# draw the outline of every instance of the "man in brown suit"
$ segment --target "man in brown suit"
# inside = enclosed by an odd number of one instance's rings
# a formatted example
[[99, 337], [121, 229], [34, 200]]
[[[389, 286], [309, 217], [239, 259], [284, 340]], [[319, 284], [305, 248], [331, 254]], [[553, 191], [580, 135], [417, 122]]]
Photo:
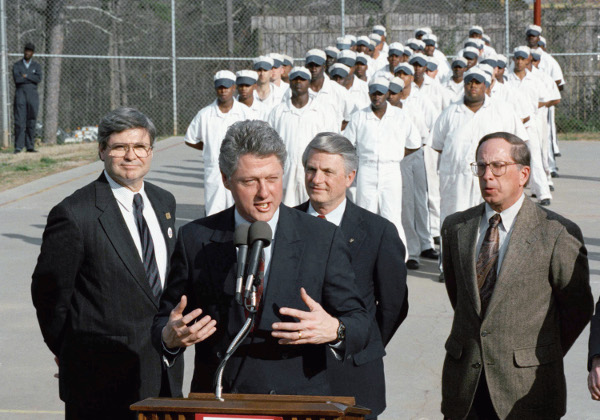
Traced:
[[447, 217], [442, 228], [443, 260], [447, 291], [455, 313], [451, 333], [445, 345], [447, 351], [442, 374], [442, 411], [446, 419], [558, 419], [566, 413], [566, 386], [562, 359], [590, 319], [593, 311], [593, 299], [590, 288], [587, 255], [580, 229], [572, 222], [535, 204], [525, 196], [523, 191], [530, 174], [530, 156], [525, 142], [510, 133], [498, 132], [483, 137], [479, 143], [472, 168], [479, 181], [481, 192], [485, 203]]

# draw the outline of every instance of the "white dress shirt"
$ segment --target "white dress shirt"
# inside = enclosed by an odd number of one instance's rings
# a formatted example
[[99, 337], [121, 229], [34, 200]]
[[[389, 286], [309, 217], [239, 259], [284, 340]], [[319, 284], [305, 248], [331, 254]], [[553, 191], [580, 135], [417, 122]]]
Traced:
[[[336, 226], [340, 226], [345, 210], [347, 200], [344, 198], [343, 202], [339, 205], [332, 211], [325, 215], [324, 216], [326, 221], [328, 221], [336, 225]], [[320, 214], [317, 212], [309, 201], [309, 205], [307, 213], [312, 216], [318, 217]]]
[[[510, 239], [517, 215], [524, 201], [524, 193], [512, 206], [500, 212], [501, 221], [498, 226], [499, 238], [499, 251], [497, 263], [497, 274], [499, 273]], [[498, 212], [494, 211], [486, 202], [484, 214], [482, 216], [478, 232], [476, 254], [478, 257], [486, 233], [489, 226], [489, 220]]]
[[159, 273], [162, 288], [164, 288], [167, 265], [167, 252], [166, 243], [156, 215], [151, 202], [145, 192], [143, 183], [140, 190], [136, 193], [122, 186], [113, 180], [105, 170], [104, 172], [116, 200], [122, 215], [143, 263], [143, 251], [140, 236], [135, 220], [135, 215], [133, 209], [133, 201], [134, 195], [138, 193], [142, 196], [144, 205], [143, 212], [143, 216], [148, 226], [153, 241], [155, 257]]

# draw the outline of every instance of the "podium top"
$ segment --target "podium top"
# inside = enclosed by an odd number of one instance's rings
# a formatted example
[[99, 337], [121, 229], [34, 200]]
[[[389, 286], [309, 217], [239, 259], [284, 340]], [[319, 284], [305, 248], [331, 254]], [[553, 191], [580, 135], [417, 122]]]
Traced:
[[350, 415], [364, 416], [370, 413], [369, 409], [363, 407], [355, 406], [353, 397], [282, 395], [240, 394], [223, 394], [224, 401], [217, 400], [214, 394], [200, 394], [192, 393], [189, 398], [149, 398], [131, 405], [131, 410], [142, 412], [148, 411], [159, 412], [174, 412], [187, 413], [200, 412], [208, 414], [216, 414], [223, 413], [244, 415], [313, 416], [317, 415], [329, 417], [344, 417]]

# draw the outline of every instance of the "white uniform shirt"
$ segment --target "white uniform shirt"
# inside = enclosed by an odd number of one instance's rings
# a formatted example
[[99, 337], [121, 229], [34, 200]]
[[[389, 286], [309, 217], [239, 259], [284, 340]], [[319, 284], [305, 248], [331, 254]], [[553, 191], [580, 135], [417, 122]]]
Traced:
[[257, 90], [255, 88], [254, 95], [254, 99], [259, 101], [263, 103], [266, 110], [266, 114], [268, 115], [274, 107], [281, 103], [285, 94], [289, 91], [278, 87], [273, 83], [270, 83], [270, 92], [268, 97], [263, 100], [259, 98]]
[[284, 204], [292, 207], [300, 204], [308, 199], [304, 183], [304, 170], [302, 164], [302, 155], [306, 147], [316, 134], [325, 131], [329, 131], [330, 122], [326, 121], [327, 115], [322, 112], [313, 98], [309, 97], [309, 102], [302, 108], [296, 108], [289, 99], [276, 106], [270, 113], [267, 121], [278, 133], [284, 142], [287, 153], [287, 161], [284, 169], [283, 186], [284, 191], [283, 200]]
[[126, 224], [140, 257], [143, 263], [143, 251], [139, 232], [136, 224], [133, 206], [133, 199], [135, 194], [139, 193], [142, 197], [144, 206], [143, 211], [143, 216], [148, 226], [154, 247], [154, 252], [162, 288], [164, 288], [167, 266], [167, 251], [165, 239], [151, 202], [145, 192], [143, 183], [140, 190], [136, 193], [122, 186], [115, 181], [104, 171], [106, 177]]
[[555, 81], [559, 81], [561, 86], [565, 84], [564, 76], [560, 65], [553, 56], [545, 51], [541, 50], [541, 58], [539, 66], [539, 69], [545, 72]]
[[479, 140], [487, 134], [500, 131], [511, 132], [527, 142], [528, 136], [520, 119], [510, 107], [503, 106], [498, 102], [493, 101], [487, 96], [481, 108], [475, 113], [462, 103], [458, 102], [452, 103], [438, 118], [430, 135], [430, 144], [433, 149], [441, 151], [439, 162], [440, 188], [441, 203], [440, 210], [442, 223], [445, 217], [457, 211], [462, 211], [479, 204], [482, 200], [477, 177], [473, 176], [469, 165], [476, 159], [475, 153]]
[[354, 113], [343, 134], [355, 145], [359, 161], [359, 168], [356, 180], [356, 204], [389, 220], [396, 226], [402, 239], [406, 243], [401, 220], [402, 196], [402, 183], [400, 163], [404, 156], [405, 148], [414, 149], [421, 147], [421, 138], [417, 129], [411, 121], [408, 113], [402, 109], [388, 104], [386, 111], [381, 120], [375, 115], [370, 106]]
[[205, 172], [204, 176], [205, 208], [207, 216], [223, 210], [233, 205], [233, 200], [229, 191], [223, 186], [220, 171], [218, 165], [218, 158], [221, 144], [227, 130], [234, 122], [248, 120], [247, 112], [248, 107], [234, 100], [232, 108], [226, 113], [221, 112], [216, 100], [198, 112], [188, 127], [184, 140], [191, 144], [205, 143], [202, 151]]
[[266, 121], [269, 113], [265, 104], [259, 100], [258, 101], [254, 96], [252, 105], [249, 107], [241, 102], [239, 103], [249, 108], [246, 110], [247, 118], [250, 119]]
[[531, 118], [526, 124], [526, 126], [529, 126], [534, 118], [538, 110], [539, 102], [546, 102], [550, 95], [546, 87], [541, 80], [528, 70], [526, 70], [525, 78], [521, 79], [512, 71], [508, 73], [506, 84], [519, 93], [522, 100], [523, 113]]
[[346, 89], [337, 83], [326, 77], [321, 88], [317, 93], [309, 87], [309, 95], [315, 100], [315, 107], [319, 109], [323, 114], [328, 114], [336, 120], [331, 122], [328, 131], [339, 133], [341, 130], [342, 121], [349, 121], [351, 115], [354, 110], [354, 106]]
[[436, 108], [436, 110], [440, 113], [448, 106], [450, 102], [450, 98], [445, 89], [441, 85], [440, 83], [425, 74], [424, 76], [424, 80], [420, 88], [416, 84], [411, 88], [418, 90], [422, 94], [429, 98]]
[[402, 100], [403, 106], [411, 102], [415, 102], [415, 105], [408, 105], [418, 107], [421, 111], [423, 119], [429, 131], [432, 129], [435, 122], [439, 116], [441, 112], [435, 106], [428, 96], [424, 95], [417, 87], [413, 82], [411, 86], [411, 91], [408, 97]]
[[464, 81], [457, 83], [451, 78], [446, 81], [446, 82], [443, 86], [447, 91], [450, 97], [450, 102], [454, 102], [461, 99], [464, 95]]
[[368, 83], [355, 76], [354, 77], [353, 85], [347, 91], [349, 96], [349, 100], [352, 108], [351, 114], [370, 105], [370, 100], [368, 88]]

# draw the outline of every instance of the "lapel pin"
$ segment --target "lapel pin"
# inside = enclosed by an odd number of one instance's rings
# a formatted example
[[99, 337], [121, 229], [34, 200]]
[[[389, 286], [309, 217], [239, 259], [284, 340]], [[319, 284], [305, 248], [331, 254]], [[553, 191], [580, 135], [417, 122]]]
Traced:
[[171, 238], [173, 237], [173, 231], [171, 227], [169, 227], [167, 233], [168, 233], [168, 237]]
[[165, 216], [167, 220], [171, 219], [171, 217], [170, 212], [166, 212], [168, 213], [165, 213]]
[[349, 241], [351, 243], [355, 242], [354, 241], [354, 238], [350, 238]]

